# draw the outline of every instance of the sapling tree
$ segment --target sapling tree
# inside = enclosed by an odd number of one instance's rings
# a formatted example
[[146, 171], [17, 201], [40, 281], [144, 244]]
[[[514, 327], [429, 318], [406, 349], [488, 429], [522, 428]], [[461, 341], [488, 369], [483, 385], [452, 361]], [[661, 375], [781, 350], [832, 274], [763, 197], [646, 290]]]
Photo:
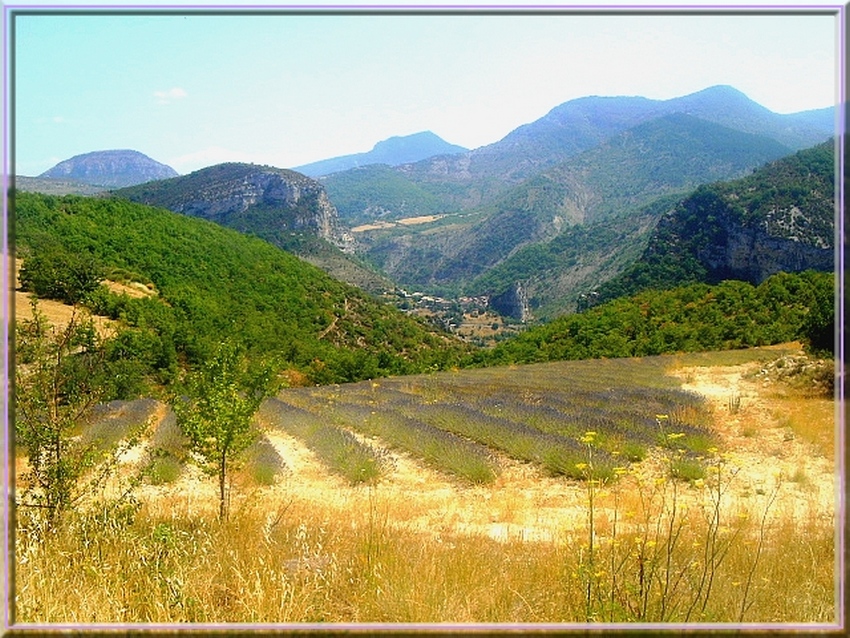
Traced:
[[229, 464], [255, 440], [257, 433], [252, 426], [253, 419], [263, 400], [273, 393], [277, 385], [271, 366], [265, 365], [249, 365], [249, 361], [234, 343], [227, 342], [220, 345], [210, 359], [196, 370], [186, 376], [180, 388], [180, 394], [172, 402], [178, 425], [188, 439], [189, 447], [201, 466], [207, 473], [218, 477], [219, 491], [219, 519], [224, 520], [227, 515], [227, 483]]
[[99, 336], [91, 320], [75, 309], [68, 323], [63, 326], [51, 325], [34, 300], [32, 306], [33, 318], [16, 322], [14, 414], [16, 446], [27, 454], [28, 470], [23, 476], [18, 496], [18, 505], [27, 509], [49, 526], [56, 524], [62, 514], [95, 488], [91, 481], [80, 480], [108, 454], [96, 442], [86, 441], [79, 435], [79, 429], [96, 404], [116, 397], [112, 366], [107, 355], [107, 341]]

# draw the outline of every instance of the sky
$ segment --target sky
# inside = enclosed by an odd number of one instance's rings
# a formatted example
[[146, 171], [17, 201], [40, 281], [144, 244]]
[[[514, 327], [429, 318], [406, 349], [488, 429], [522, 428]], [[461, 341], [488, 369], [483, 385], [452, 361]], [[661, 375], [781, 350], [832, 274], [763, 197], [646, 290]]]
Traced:
[[238, 15], [233, 13], [153, 15], [143, 11], [93, 15], [79, 10], [59, 15], [7, 13], [6, 28], [12, 30], [8, 98], [14, 104], [12, 136], [16, 174], [34, 176], [73, 156], [97, 150], [135, 149], [183, 174], [229, 160], [288, 168], [337, 156], [367, 151], [385, 138], [430, 130], [452, 144], [475, 148], [496, 142], [516, 128], [539, 118], [561, 103], [587, 95], [634, 95], [667, 100], [719, 84], [731, 85], [778, 114], [836, 105], [839, 92], [838, 19], [835, 15], [725, 14], [617, 14], [607, 11], [584, 14], [423, 14], [338, 13]]

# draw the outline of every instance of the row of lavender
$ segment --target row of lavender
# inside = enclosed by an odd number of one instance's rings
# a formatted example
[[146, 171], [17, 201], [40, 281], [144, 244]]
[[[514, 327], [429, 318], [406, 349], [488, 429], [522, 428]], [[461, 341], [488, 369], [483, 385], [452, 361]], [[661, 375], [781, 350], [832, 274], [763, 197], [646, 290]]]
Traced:
[[[651, 447], [675, 444], [684, 456], [698, 457], [715, 444], [707, 426], [708, 416], [699, 396], [684, 391], [663, 371], [670, 359], [655, 357], [646, 359], [578, 361], [409, 376], [344, 385], [286, 390], [264, 407], [268, 422], [305, 442], [332, 469], [355, 483], [375, 478], [388, 468], [383, 446], [411, 454], [435, 468], [474, 483], [490, 483], [499, 473], [499, 455], [537, 464], [550, 474], [580, 479], [589, 477], [587, 459], [592, 452], [592, 476], [613, 477], [614, 468], [643, 459]], [[594, 431], [592, 451], [584, 436]]]

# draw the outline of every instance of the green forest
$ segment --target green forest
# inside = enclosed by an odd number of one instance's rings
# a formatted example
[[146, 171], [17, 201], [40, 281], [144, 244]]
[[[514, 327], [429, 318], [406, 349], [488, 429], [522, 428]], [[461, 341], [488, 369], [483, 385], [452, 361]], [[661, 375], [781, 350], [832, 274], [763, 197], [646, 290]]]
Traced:
[[716, 285], [698, 283], [666, 290], [648, 290], [632, 296], [616, 299], [582, 312], [561, 317], [547, 324], [535, 327], [497, 346], [481, 358], [488, 365], [498, 365], [608, 357], [639, 357], [667, 353], [708, 351], [754, 347], [801, 340], [811, 352], [832, 355], [834, 335], [834, 274], [808, 271], [798, 274], [778, 273], [757, 286], [741, 281], [729, 280]]
[[[456, 368], [606, 357], [633, 357], [675, 352], [741, 348], [800, 340], [816, 352], [831, 352], [834, 329], [834, 275], [827, 273], [778, 274], [757, 286], [737, 280], [715, 284], [693, 283], [668, 290], [647, 290], [533, 327], [491, 349], [477, 348], [380, 302], [362, 291], [332, 279], [318, 269], [261, 240], [200, 220], [123, 200], [19, 193], [15, 195], [16, 253], [24, 261], [20, 274], [22, 287], [43, 298], [83, 304], [94, 314], [118, 320], [122, 328], [110, 342], [110, 360], [123, 366], [125, 395], [173, 382], [180, 371], [205, 362], [221, 341], [235, 341], [257, 360], [272, 359], [280, 370], [295, 370], [310, 384], [330, 384]], [[115, 293], [100, 282], [104, 279], [145, 284], [157, 294], [141, 298]]]
[[648, 288], [668, 288], [701, 281], [717, 283], [736, 274], [712, 267], [699, 254], [727, 240], [728, 226], [750, 231], [760, 229], [778, 239], [793, 239], [802, 246], [825, 248], [833, 245], [834, 223], [834, 143], [830, 141], [777, 160], [741, 179], [700, 186], [691, 194], [672, 205], [669, 213], [661, 221], [643, 255], [622, 274], [602, 284], [598, 289], [600, 301], [633, 294]]
[[[23, 260], [22, 285], [39, 296], [84, 304], [95, 314], [119, 320], [127, 328], [117, 335], [115, 356], [132, 358], [161, 384], [173, 379], [180, 365], [191, 366], [205, 361], [220, 341], [235, 340], [252, 356], [274, 357], [282, 367], [301, 371], [313, 383], [336, 383], [390, 375], [408, 374], [457, 365], [470, 348], [416, 319], [404, 315], [351, 286], [336, 281], [314, 267], [260, 239], [244, 235], [209, 222], [122, 200], [17, 193], [14, 198], [16, 255]], [[101, 275], [116, 281], [137, 281], [158, 291], [155, 297], [137, 298], [115, 293], [97, 283]], [[64, 281], [82, 278], [82, 288], [67, 293]]]

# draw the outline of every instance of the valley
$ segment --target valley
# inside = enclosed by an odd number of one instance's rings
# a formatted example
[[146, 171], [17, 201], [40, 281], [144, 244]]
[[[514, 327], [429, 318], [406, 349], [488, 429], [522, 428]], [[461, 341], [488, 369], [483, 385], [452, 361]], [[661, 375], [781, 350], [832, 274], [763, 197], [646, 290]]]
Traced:
[[[714, 86], [683, 97], [660, 101], [629, 97], [586, 97], [559, 104], [541, 119], [520, 126], [496, 143], [470, 150], [454, 146], [428, 132], [384, 140], [368, 153], [331, 159], [290, 170], [251, 164], [220, 164], [188, 175], [150, 181], [150, 176], [171, 169], [131, 151], [93, 153], [73, 158], [36, 178], [19, 178], [22, 190], [66, 192], [68, 178], [85, 181], [86, 187], [102, 189], [138, 169], [137, 184], [108, 191], [112, 195], [199, 217], [257, 236], [299, 256], [339, 279], [377, 295], [400, 289], [452, 300], [468, 297], [503, 298], [519, 287], [528, 302], [495, 304], [498, 313], [521, 322], [545, 321], [577, 310], [580, 300], [635, 292], [640, 288], [626, 282], [640, 272], [646, 285], [669, 287], [695, 280], [737, 278], [756, 284], [777, 271], [831, 270], [833, 176], [832, 109], [785, 115], [773, 113], [730, 86]], [[736, 240], [699, 250], [681, 236], [683, 208], [691, 208], [695, 190], [705, 186], [723, 195], [727, 209], [724, 231]], [[754, 210], [742, 215], [736, 200], [757, 180], [769, 189], [773, 179], [784, 179], [785, 193], [774, 203], [761, 199], [746, 204]], [[800, 210], [814, 235], [789, 232]], [[460, 325], [448, 315], [437, 318], [443, 326]], [[672, 255], [666, 248], [676, 245], [687, 253]], [[749, 263], [742, 263], [745, 250], [757, 256]], [[659, 264], [658, 252], [670, 254]]]
[[360, 233], [375, 230], [383, 230], [398, 227], [428, 224], [442, 219], [446, 215], [426, 215], [422, 216], [404, 218], [391, 222], [387, 222], [381, 221], [370, 224], [366, 224], [359, 226], [355, 226], [350, 231], [354, 233]]
[[427, 132], [378, 142], [370, 152], [328, 159], [293, 169], [239, 162], [216, 164], [185, 175], [131, 150], [77, 155], [38, 177], [17, 179], [11, 193], [15, 238], [13, 293], [15, 349], [15, 615], [23, 623], [219, 623], [328, 625], [370, 623], [778, 623], [834, 623], [842, 432], [836, 402], [842, 377], [836, 374], [835, 156], [833, 108], [779, 116], [730, 87], [718, 86], [672, 100], [587, 97], [565, 103], [490, 145], [469, 151]]

